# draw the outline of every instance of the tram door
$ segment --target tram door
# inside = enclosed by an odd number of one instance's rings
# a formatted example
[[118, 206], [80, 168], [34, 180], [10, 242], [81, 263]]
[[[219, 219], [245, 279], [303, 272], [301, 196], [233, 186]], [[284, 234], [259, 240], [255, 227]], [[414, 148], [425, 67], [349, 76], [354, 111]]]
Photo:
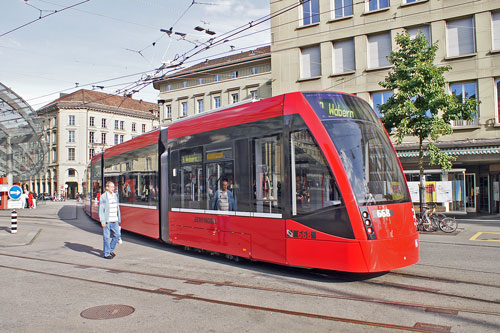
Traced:
[[206, 184], [207, 194], [206, 209], [210, 209], [213, 201], [215, 192], [220, 189], [222, 185], [222, 181], [227, 180], [228, 182], [228, 189], [234, 193], [233, 165], [233, 161], [217, 161], [219, 162], [207, 163], [205, 166]]
[[282, 172], [281, 160], [282, 150], [278, 135], [272, 137], [264, 138], [255, 140], [255, 192], [257, 208], [257, 212], [268, 213], [273, 213], [277, 211], [280, 211], [279, 202]]

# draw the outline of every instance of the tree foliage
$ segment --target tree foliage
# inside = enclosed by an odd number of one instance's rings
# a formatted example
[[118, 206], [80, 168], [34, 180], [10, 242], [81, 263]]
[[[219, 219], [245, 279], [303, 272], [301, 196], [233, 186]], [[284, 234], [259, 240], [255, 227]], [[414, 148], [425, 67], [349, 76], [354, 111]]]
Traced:
[[388, 58], [393, 67], [384, 81], [380, 82], [381, 86], [394, 92], [387, 102], [378, 108], [383, 113], [382, 121], [386, 128], [395, 137], [397, 145], [401, 143], [406, 136], [413, 136], [418, 138], [419, 146], [420, 170], [423, 174], [423, 165], [424, 151], [426, 150], [431, 164], [438, 165], [443, 169], [451, 169], [453, 157], [442, 152], [435, 144], [439, 137], [452, 133], [451, 121], [460, 119], [465, 120], [472, 120], [476, 111], [478, 102], [474, 99], [464, 96], [461, 101], [455, 96], [446, 93], [446, 82], [443, 74], [450, 70], [451, 66], [438, 66], [433, 63], [438, 48], [437, 43], [431, 45], [421, 32], [414, 38], [410, 38], [409, 33], [405, 32], [396, 35], [397, 50], [392, 52]]

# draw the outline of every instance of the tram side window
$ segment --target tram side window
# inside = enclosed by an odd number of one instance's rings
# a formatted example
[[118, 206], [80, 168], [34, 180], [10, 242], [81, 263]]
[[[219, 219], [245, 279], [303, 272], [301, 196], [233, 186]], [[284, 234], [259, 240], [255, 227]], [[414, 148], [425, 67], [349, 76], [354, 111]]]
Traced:
[[100, 199], [101, 187], [101, 177], [102, 173], [101, 166], [101, 161], [99, 161], [91, 165], [91, 177], [92, 199], [94, 200], [98, 200]]
[[292, 196], [292, 214], [297, 215], [306, 214], [330, 206], [337, 206], [342, 205], [342, 200], [335, 181], [327, 165], [325, 158], [312, 137], [306, 129], [298, 132], [291, 133], [291, 140], [292, 188], [296, 188]]
[[205, 200], [203, 193], [203, 188], [204, 180], [202, 158], [202, 152], [201, 148], [196, 148], [194, 149], [185, 149], [180, 152], [181, 165], [180, 184], [180, 190], [181, 208], [199, 209], [203, 209], [203, 203]]
[[157, 172], [158, 161], [157, 144], [148, 146], [105, 159], [105, 181], [112, 181], [114, 184], [121, 203], [126, 203], [151, 206], [157, 206], [159, 193], [158, 188], [158, 170]]
[[279, 213], [282, 211], [281, 202], [281, 188], [283, 173], [283, 169], [281, 159], [283, 151], [279, 135], [269, 137], [253, 139], [254, 159], [254, 176], [253, 181], [254, 197], [256, 208], [255, 212], [264, 213]]

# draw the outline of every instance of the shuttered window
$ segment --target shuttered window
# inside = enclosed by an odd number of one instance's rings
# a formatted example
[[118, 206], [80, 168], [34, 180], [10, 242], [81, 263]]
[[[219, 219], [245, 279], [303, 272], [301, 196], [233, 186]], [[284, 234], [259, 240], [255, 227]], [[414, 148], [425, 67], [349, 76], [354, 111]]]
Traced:
[[492, 39], [493, 37], [492, 44], [492, 49], [495, 50], [500, 50], [500, 12], [496, 12], [498, 13], [492, 13]]
[[423, 34], [429, 43], [432, 43], [431, 36], [430, 27], [429, 25], [426, 25], [417, 27], [409, 28], [408, 27], [407, 31], [410, 36], [411, 39], [415, 38], [419, 32], [423, 33]]
[[391, 65], [387, 59], [391, 51], [391, 32], [381, 34], [373, 35], [368, 36], [368, 68], [376, 68]]
[[474, 26], [473, 18], [466, 18], [462, 19], [450, 21], [447, 22], [447, 53], [449, 57], [472, 54], [475, 53]]
[[349, 40], [341, 41], [333, 43], [333, 58], [332, 56], [333, 64], [333, 69], [335, 74], [349, 72], [355, 70], [354, 45], [354, 39]]
[[314, 77], [321, 76], [321, 64], [320, 45], [306, 48], [301, 48], [301, 79], [305, 79]]

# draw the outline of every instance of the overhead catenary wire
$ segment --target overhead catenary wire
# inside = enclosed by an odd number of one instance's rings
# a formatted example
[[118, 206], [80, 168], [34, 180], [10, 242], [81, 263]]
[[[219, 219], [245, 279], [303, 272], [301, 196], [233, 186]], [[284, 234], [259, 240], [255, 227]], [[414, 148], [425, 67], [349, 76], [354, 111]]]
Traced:
[[20, 29], [52, 15], [57, 14], [63, 11], [70, 9], [88, 2], [92, 0], [84, 0], [80, 2], [66, 7], [65, 7], [60, 10], [55, 10], [55, 11], [45, 15], [40, 15], [40, 17], [8, 31], [2, 34], [0, 34], [0, 38], [4, 36]]

